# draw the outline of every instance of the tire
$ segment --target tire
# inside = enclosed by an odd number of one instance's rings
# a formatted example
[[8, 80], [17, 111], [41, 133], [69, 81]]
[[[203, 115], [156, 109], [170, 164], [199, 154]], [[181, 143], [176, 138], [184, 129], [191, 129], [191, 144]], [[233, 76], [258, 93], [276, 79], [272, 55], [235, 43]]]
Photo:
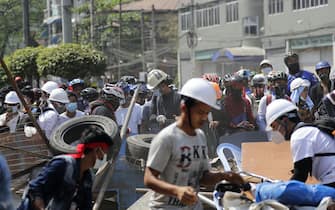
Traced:
[[127, 148], [126, 152], [127, 158], [134, 160], [144, 159], [146, 162], [150, 146], [152, 140], [156, 134], [140, 134], [138, 135], [131, 136], [127, 138]]
[[76, 146], [71, 144], [79, 140], [84, 129], [92, 125], [101, 128], [109, 135], [114, 139], [114, 138], [118, 132], [118, 127], [115, 122], [111, 119], [103, 116], [92, 115], [88, 116], [84, 116], [75, 118], [67, 121], [56, 128], [51, 135], [50, 143], [51, 149], [55, 150], [56, 154], [69, 153], [76, 153]]

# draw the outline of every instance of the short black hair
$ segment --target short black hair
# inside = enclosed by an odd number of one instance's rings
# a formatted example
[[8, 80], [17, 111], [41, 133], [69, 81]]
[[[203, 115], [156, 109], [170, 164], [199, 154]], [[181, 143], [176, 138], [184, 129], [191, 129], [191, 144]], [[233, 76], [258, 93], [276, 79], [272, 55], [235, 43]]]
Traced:
[[84, 144], [91, 143], [105, 143], [112, 147], [113, 144], [113, 140], [111, 136], [110, 136], [100, 128], [101, 127], [91, 125], [82, 132], [81, 138], [80, 142]]
[[181, 98], [181, 103], [184, 103], [188, 109], [189, 109], [195, 105], [196, 104], [196, 100], [187, 96], [182, 95]]

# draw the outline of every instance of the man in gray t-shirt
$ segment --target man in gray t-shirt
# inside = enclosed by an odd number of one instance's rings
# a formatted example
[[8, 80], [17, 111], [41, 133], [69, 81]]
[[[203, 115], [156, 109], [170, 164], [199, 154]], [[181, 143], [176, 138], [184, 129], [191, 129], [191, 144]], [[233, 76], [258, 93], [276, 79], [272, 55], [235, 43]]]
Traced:
[[155, 192], [150, 201], [149, 205], [151, 209], [166, 209], [170, 210], [181, 209], [202, 209], [201, 203], [198, 199], [197, 195], [200, 185], [213, 185], [224, 179], [237, 184], [244, 184], [243, 179], [237, 174], [230, 172], [211, 172], [208, 159], [208, 151], [206, 143], [206, 139], [203, 131], [199, 129], [207, 119], [211, 107], [218, 108], [216, 104], [216, 95], [215, 91], [209, 82], [200, 78], [196, 78], [190, 80], [185, 84], [180, 93], [182, 97], [180, 105], [181, 114], [177, 121], [164, 129], [153, 139], [149, 152], [144, 178], [144, 183]]

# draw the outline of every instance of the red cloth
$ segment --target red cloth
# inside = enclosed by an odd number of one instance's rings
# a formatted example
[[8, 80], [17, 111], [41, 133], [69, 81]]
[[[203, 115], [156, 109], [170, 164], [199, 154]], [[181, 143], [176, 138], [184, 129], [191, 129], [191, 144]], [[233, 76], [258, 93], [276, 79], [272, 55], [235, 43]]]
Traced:
[[[255, 124], [255, 120], [252, 112], [251, 105], [248, 99], [244, 97], [242, 97], [240, 101], [235, 101], [232, 96], [226, 96], [224, 102], [224, 111], [228, 116], [228, 117], [230, 120], [236, 117], [237, 116], [241, 115], [241, 113], [246, 113], [247, 119], [247, 121], [253, 124]], [[232, 122], [228, 122], [229, 124]]]
[[74, 158], [81, 158], [86, 148], [91, 148], [91, 149], [95, 148], [100, 147], [105, 150], [107, 150], [109, 146], [107, 143], [103, 143], [99, 142], [100, 143], [94, 143], [82, 144], [78, 144], [77, 147], [77, 153], [73, 154], [67, 154], [73, 157]]

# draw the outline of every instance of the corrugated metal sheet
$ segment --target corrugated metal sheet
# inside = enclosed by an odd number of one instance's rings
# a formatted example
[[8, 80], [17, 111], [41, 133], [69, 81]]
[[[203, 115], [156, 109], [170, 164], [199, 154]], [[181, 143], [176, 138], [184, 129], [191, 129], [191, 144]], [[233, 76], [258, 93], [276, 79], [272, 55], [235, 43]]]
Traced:
[[[177, 11], [177, 10], [180, 5], [179, 0], [139, 0], [141, 1], [137, 1], [122, 5], [122, 11], [139, 11], [143, 10], [143, 11], [147, 12], [152, 10], [152, 5], [154, 5], [155, 9], [155, 10], [160, 11]], [[114, 10], [119, 10], [119, 6], [115, 6], [117, 7], [114, 7]]]

